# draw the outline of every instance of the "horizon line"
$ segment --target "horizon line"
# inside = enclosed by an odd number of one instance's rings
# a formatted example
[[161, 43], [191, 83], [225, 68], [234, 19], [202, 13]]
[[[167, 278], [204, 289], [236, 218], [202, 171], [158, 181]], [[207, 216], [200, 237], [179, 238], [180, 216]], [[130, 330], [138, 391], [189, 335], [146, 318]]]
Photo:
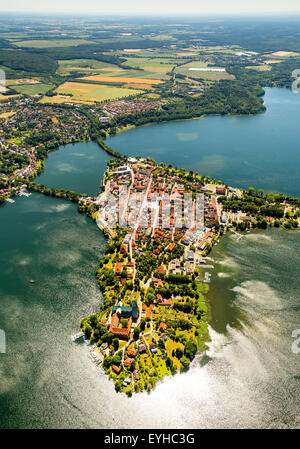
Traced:
[[132, 13], [124, 12], [117, 12], [113, 11], [109, 12], [98, 11], [84, 12], [76, 11], [78, 12], [62, 11], [57, 12], [55, 11], [25, 11], [3, 10], [0, 9], [0, 13], [4, 14], [25, 15], [31, 14], [38, 15], [57, 15], [80, 16], [84, 16], [88, 17], [93, 16], [96, 14], [108, 16], [123, 17], [134, 17], [138, 16], [143, 17], [147, 16], [162, 17], [180, 17], [191, 18], [211, 16], [220, 18], [225, 17], [233, 17], [246, 16], [259, 17], [268, 15], [269, 16], [295, 15], [296, 14], [300, 16], [300, 9], [295, 11], [268, 11], [252, 12], [248, 11], [242, 12], [228, 12], [224, 11], [219, 13], [213, 12], [203, 12], [203, 13], [194, 11], [188, 13], [176, 12], [172, 13], [166, 12], [130, 12]]

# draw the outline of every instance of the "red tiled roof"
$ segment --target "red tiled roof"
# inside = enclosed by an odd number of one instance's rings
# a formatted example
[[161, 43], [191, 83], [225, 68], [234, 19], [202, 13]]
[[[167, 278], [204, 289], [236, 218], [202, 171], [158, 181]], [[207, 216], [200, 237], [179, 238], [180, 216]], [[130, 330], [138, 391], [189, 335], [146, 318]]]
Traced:
[[162, 287], [163, 285], [162, 280], [160, 279], [154, 278], [152, 279], [155, 284], [157, 284], [158, 287]]
[[112, 368], [118, 375], [120, 371], [120, 368], [117, 366], [116, 365], [112, 365]]
[[168, 251], [172, 251], [173, 250], [175, 246], [175, 242], [172, 242], [168, 249]]
[[132, 349], [134, 348], [130, 348], [127, 350], [127, 354], [130, 356], [131, 356], [135, 357], [137, 353], [136, 350]]
[[122, 263], [118, 262], [115, 264], [115, 273], [121, 273], [122, 271]]
[[169, 299], [167, 300], [166, 300], [160, 303], [160, 305], [167, 306], [171, 306], [172, 305], [172, 301], [173, 300]]
[[113, 332], [114, 329], [118, 327], [119, 323], [119, 318], [117, 314], [115, 313], [112, 317], [110, 326], [109, 331], [109, 332]]
[[161, 322], [159, 327], [159, 331], [160, 330], [164, 331], [166, 329], [167, 325], [163, 322]]

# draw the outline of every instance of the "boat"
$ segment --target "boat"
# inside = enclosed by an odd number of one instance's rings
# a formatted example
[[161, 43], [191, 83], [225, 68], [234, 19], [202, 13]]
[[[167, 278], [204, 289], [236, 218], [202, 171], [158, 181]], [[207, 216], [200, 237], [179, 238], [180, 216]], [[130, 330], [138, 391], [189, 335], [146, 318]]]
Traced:
[[211, 274], [207, 272], [205, 272], [204, 278], [204, 282], [206, 283], [210, 283], [211, 279]]
[[31, 284], [35, 283], [35, 280], [31, 280], [33, 279], [29, 280], [29, 281]]
[[10, 203], [15, 203], [15, 200], [11, 199], [12, 198], [7, 198], [6, 201]]
[[85, 336], [83, 336], [84, 342], [88, 345], [90, 345], [90, 343], [87, 337]]
[[18, 194], [17, 195], [21, 197], [21, 196], [30, 197], [31, 195], [31, 193], [29, 193], [24, 190], [20, 190]]

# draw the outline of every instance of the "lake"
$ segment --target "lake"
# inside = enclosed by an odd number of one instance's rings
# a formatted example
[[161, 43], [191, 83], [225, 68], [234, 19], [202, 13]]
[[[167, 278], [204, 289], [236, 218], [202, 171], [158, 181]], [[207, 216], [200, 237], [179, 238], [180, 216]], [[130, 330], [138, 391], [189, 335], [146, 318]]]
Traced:
[[105, 152], [100, 150], [99, 145], [94, 142], [88, 141], [73, 144], [69, 144], [63, 147], [58, 151], [51, 152], [46, 162], [46, 169], [40, 176], [36, 178], [36, 182], [43, 184], [48, 187], [62, 188], [76, 191], [78, 193], [86, 193], [90, 195], [96, 194], [99, 190], [101, 179], [106, 169], [107, 162], [112, 158]]
[[233, 186], [245, 188], [251, 186], [269, 191], [280, 192], [300, 197], [300, 129], [299, 125], [300, 109], [300, 96], [286, 89], [274, 88], [266, 88], [264, 99], [267, 106], [267, 111], [261, 115], [242, 117], [232, 116], [228, 117], [214, 116], [185, 121], [178, 121], [140, 127], [116, 135], [107, 139], [107, 144], [122, 154], [133, 155], [139, 155], [172, 164], [178, 168], [183, 167], [189, 170], [196, 170], [203, 175], [208, 175]]
[[[0, 328], [7, 333], [7, 354], [0, 354], [0, 428], [181, 428], [300, 427], [299, 406], [299, 355], [292, 352], [292, 330], [299, 328], [299, 289], [300, 241], [298, 232], [275, 230], [252, 232], [237, 242], [235, 236], [227, 234], [211, 254], [213, 268], [209, 296], [211, 311], [210, 332], [212, 340], [205, 355], [198, 354], [188, 373], [164, 379], [150, 395], [143, 393], [131, 398], [115, 393], [113, 382], [94, 367], [86, 345], [72, 343], [69, 337], [78, 331], [81, 318], [95, 312], [103, 300], [96, 282], [95, 272], [106, 247], [106, 240], [92, 221], [84, 215], [78, 214], [76, 204], [34, 193], [28, 198], [22, 197], [0, 209]], [[108, 156], [93, 142], [67, 146], [51, 154], [45, 165], [45, 172], [37, 179], [50, 187], [64, 187], [96, 195]], [[153, 140], [165, 125], [158, 125], [134, 130], [128, 134], [152, 131]], [[167, 124], [183, 129], [205, 123], [205, 120]], [[111, 144], [125, 138], [127, 133], [123, 133], [110, 140]], [[95, 157], [90, 164], [78, 153]], [[291, 104], [289, 91], [285, 91], [287, 104]], [[68, 171], [56, 169], [68, 163]], [[230, 124], [233, 118], [219, 118]], [[126, 154], [136, 154], [130, 146]], [[264, 114], [254, 118], [264, 121]]]

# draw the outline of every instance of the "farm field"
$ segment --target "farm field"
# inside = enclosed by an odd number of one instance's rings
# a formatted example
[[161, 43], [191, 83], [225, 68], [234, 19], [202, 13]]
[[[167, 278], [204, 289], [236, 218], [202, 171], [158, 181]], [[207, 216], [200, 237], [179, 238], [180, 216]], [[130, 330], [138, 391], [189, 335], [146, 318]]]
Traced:
[[[136, 58], [134, 57], [141, 58], [145, 58], [149, 59], [156, 60], [160, 58], [168, 59], [172, 58], [175, 59], [179, 56], [177, 56], [177, 52], [180, 51], [180, 48], [171, 49], [162, 48], [164, 49], [135, 49], [134, 51], [131, 49], [126, 49], [118, 51], [118, 55], [125, 58], [131, 58], [129, 57]], [[132, 52], [132, 57], [131, 55]]]
[[269, 71], [271, 70], [271, 66], [266, 63], [266, 64], [259, 65], [255, 66], [246, 66], [246, 68], [250, 70], [265, 71]]
[[276, 57], [284, 57], [299, 56], [299, 53], [290, 51], [276, 51], [278, 52], [274, 52], [269, 56]]
[[208, 66], [208, 62], [202, 61], [203, 60], [199, 60], [195, 61], [189, 62], [185, 64], [175, 68], [175, 73], [180, 73], [186, 75], [187, 75], [190, 73], [189, 68], [205, 68]]
[[[59, 61], [59, 67], [56, 73], [62, 76], [67, 76], [75, 72], [85, 75], [99, 75], [110, 77], [118, 77], [143, 78], [162, 80], [168, 79], [170, 77], [166, 73], [172, 69], [173, 65], [167, 64], [160, 64], [155, 62], [150, 65], [144, 65], [140, 58], [130, 58], [123, 64], [138, 68], [142, 68], [143, 70], [128, 69], [112, 64], [95, 60], [63, 60]], [[131, 62], [135, 61], [132, 65]]]
[[8, 79], [6, 82], [7, 85], [10, 86], [26, 84], [39, 84], [37, 83], [41, 82], [36, 79], [28, 78], [23, 78], [21, 79]]
[[198, 56], [198, 53], [194, 51], [180, 51], [182, 52], [178, 52], [177, 55], [179, 57], [184, 57], [189, 56], [194, 57]]
[[13, 111], [9, 111], [11, 112], [5, 112], [0, 114], [0, 118], [2, 118], [6, 119], [14, 115], [16, 113]]
[[6, 95], [0, 94], [0, 101], [2, 101], [10, 99], [19, 97], [21, 95]]
[[154, 71], [163, 72], [171, 70], [173, 66], [177, 64], [178, 60], [175, 58], [161, 58], [159, 57], [153, 58], [135, 57], [137, 58], [131, 57], [127, 57], [126, 62], [126, 64], [131, 66], [134, 67], [139, 67], [150, 71], [150, 70]]
[[76, 71], [77, 72], [83, 72], [83, 73], [91, 71], [95, 73], [102, 73], [102, 71], [107, 72], [119, 72], [124, 70], [116, 65], [103, 62], [95, 60], [87, 59], [75, 59], [73, 60], [58, 60], [59, 66], [56, 73], [60, 75], [68, 75], [72, 72]]
[[210, 47], [202, 46], [196, 46], [198, 47], [193, 49], [196, 50], [201, 53], [207, 53], [205, 54], [215, 53], [234, 54], [239, 51], [240, 51], [244, 50], [239, 46], [208, 46]]
[[32, 84], [17, 84], [13, 86], [14, 89], [21, 94], [23, 94], [31, 96], [35, 95], [44, 94], [52, 88], [53, 86], [52, 84], [36, 83]]
[[[203, 71], [191, 70], [189, 69], [202, 68], [206, 68], [213, 69], [213, 67], [208, 67], [208, 63], [200, 60], [198, 61], [194, 61], [178, 67], [175, 70], [175, 74], [177, 73], [188, 77], [191, 76], [194, 78], [214, 81], [230, 79], [234, 79], [233, 75], [228, 74], [226, 71], [215, 71], [217, 72], [211, 71]], [[215, 67], [217, 69], [221, 69], [219, 67]]]
[[40, 98], [39, 103], [46, 104], [54, 104], [73, 103], [79, 103], [86, 104], [90, 105], [94, 103], [93, 101], [87, 101], [83, 100], [75, 99], [73, 97], [65, 95], [56, 95], [51, 97], [44, 96], [41, 100]]
[[77, 46], [85, 44], [94, 44], [95, 42], [89, 40], [81, 39], [47, 39], [43, 40], [30, 40], [16, 41], [13, 43], [19, 47], [36, 48], [41, 48], [62, 47], [66, 47]]
[[[124, 87], [118, 87], [112, 86], [83, 83], [69, 82], [65, 82], [64, 84], [59, 86], [56, 90], [56, 94], [70, 95], [73, 101], [87, 101], [91, 102], [108, 100], [112, 100], [118, 98], [122, 98], [127, 97], [132, 95], [136, 95], [143, 92], [143, 90], [133, 89], [128, 88]], [[70, 101], [67, 97], [65, 101]]]
[[85, 80], [104, 82], [114, 82], [127, 83], [125, 84], [132, 83], [137, 84], [156, 85], [162, 83], [162, 81], [160, 80], [148, 79], [147, 78], [123, 77], [116, 76], [112, 78], [113, 77], [107, 76], [96, 75], [94, 76], [88, 76], [81, 78]]
[[277, 64], [282, 62], [282, 60], [277, 60], [273, 59], [275, 60], [266, 60], [264, 61], [266, 65], [267, 64]]

